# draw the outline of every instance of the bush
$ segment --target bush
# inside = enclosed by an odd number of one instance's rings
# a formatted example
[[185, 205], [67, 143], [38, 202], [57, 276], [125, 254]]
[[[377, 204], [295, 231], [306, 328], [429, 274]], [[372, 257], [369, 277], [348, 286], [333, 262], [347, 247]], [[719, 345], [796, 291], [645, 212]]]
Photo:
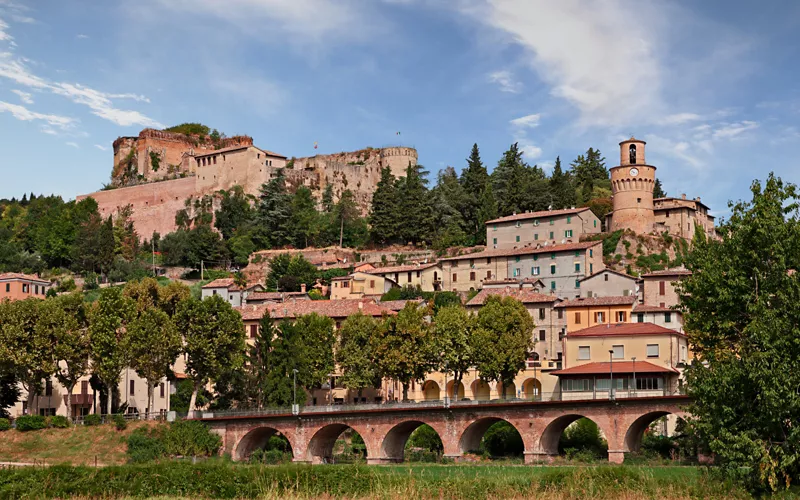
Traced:
[[487, 430], [482, 440], [481, 446], [486, 454], [493, 457], [510, 456], [523, 456], [524, 446], [521, 436], [518, 431], [508, 422], [501, 421], [494, 424]]
[[49, 426], [55, 428], [70, 428], [71, 424], [70, 420], [64, 416], [57, 415], [50, 418]]
[[128, 446], [127, 450], [128, 460], [131, 463], [143, 463], [159, 459], [165, 455], [165, 450], [163, 441], [160, 430], [156, 428], [151, 429], [145, 428], [138, 428], [128, 438], [127, 442]]
[[592, 421], [583, 417], [569, 426], [562, 435], [559, 444], [559, 449], [566, 453], [568, 458], [580, 461], [586, 461], [587, 454], [581, 453], [585, 451], [592, 455], [595, 459], [602, 458], [607, 455], [608, 446], [605, 440], [601, 436], [598, 426]]
[[89, 426], [96, 426], [101, 424], [102, 423], [102, 419], [100, 415], [96, 414], [89, 414], [84, 417], [84, 425]]
[[167, 454], [171, 456], [213, 456], [218, 452], [222, 444], [221, 438], [218, 434], [211, 432], [208, 426], [201, 422], [193, 420], [184, 420], [171, 423], [164, 435], [164, 448]]
[[125, 430], [127, 427], [127, 422], [122, 414], [116, 414], [114, 415], [113, 416], [113, 422], [117, 430], [120, 431]]
[[291, 462], [293, 457], [291, 452], [287, 452], [276, 449], [258, 449], [251, 454], [250, 461], [252, 463], [259, 463], [273, 465]]
[[95, 290], [99, 288], [98, 276], [95, 272], [90, 272], [85, 275], [83, 290], [87, 291], [91, 290]]
[[419, 427], [413, 431], [406, 444], [406, 451], [414, 448], [439, 454], [443, 451], [443, 444], [439, 435], [433, 428], [426, 424]]
[[6, 431], [10, 429], [11, 428], [11, 424], [8, 418], [0, 418], [0, 431]]
[[38, 430], [46, 428], [46, 420], [43, 416], [35, 415], [25, 415], [17, 418], [16, 423], [16, 429], [23, 432], [27, 431]]

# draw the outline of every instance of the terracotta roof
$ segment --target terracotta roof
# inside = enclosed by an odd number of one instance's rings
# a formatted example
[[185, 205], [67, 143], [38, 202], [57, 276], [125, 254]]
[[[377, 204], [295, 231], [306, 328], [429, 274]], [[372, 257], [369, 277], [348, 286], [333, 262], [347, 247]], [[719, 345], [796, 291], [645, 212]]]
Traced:
[[637, 278], [633, 276], [608, 268], [602, 270], [581, 279], [578, 281], [584, 281], [604, 273], [607, 272], [626, 278], [630, 279], [635, 281]]
[[30, 275], [19, 273], [4, 273], [0, 275], [0, 280], [23, 280], [49, 284], [51, 283], [50, 281], [39, 277], [34, 275]]
[[633, 294], [628, 296], [589, 297], [582, 297], [564, 301], [556, 307], [584, 307], [605, 306], [628, 305], [632, 305], [638, 300]]
[[413, 264], [400, 266], [396, 266], [380, 267], [368, 270], [362, 271], [367, 274], [382, 274], [399, 273], [413, 271], [419, 271], [434, 267], [439, 264], [435, 263], [421, 264]]
[[482, 289], [477, 295], [467, 302], [467, 306], [482, 306], [490, 296], [496, 295], [504, 297], [512, 297], [518, 300], [524, 304], [529, 303], [552, 303], [560, 301], [556, 296], [537, 293], [530, 289], [508, 288], [497, 288], [493, 289]]
[[651, 335], [685, 335], [677, 331], [670, 329], [651, 323], [623, 323], [603, 324], [571, 332], [567, 332], [567, 337], [571, 338], [576, 337], [595, 337], [618, 336]]
[[378, 302], [378, 305], [395, 311], [399, 311], [403, 309], [409, 301], [410, 302], [421, 304], [423, 301], [423, 299], [412, 299], [410, 300], [404, 300], [384, 301]]
[[390, 309], [370, 301], [365, 301], [357, 299], [343, 299], [339, 300], [322, 300], [318, 301], [310, 300], [288, 301], [280, 304], [268, 303], [257, 305], [248, 305], [234, 308], [242, 314], [243, 320], [260, 320], [268, 310], [273, 319], [295, 318], [307, 314], [315, 313], [333, 318], [345, 318], [360, 311], [367, 315], [378, 317], [384, 314], [392, 315], [396, 313]]
[[234, 284], [234, 278], [220, 278], [212, 281], [207, 284], [202, 286], [202, 288], [227, 288]]
[[247, 296], [247, 301], [264, 300], [282, 301], [289, 298], [296, 299], [308, 299], [308, 294], [305, 292], [253, 292]]
[[594, 362], [576, 366], [560, 370], [551, 371], [550, 374], [558, 376], [569, 375], [579, 375], [610, 374], [612, 367], [614, 374], [626, 374], [633, 373], [635, 368], [635, 374], [656, 373], [679, 373], [675, 369], [663, 366], [659, 366], [646, 361], [631, 362], [633, 361], [619, 361], [613, 363], [613, 368], [611, 362]]
[[348, 275], [349, 276], [345, 276], [335, 277], [331, 278], [331, 281], [346, 281], [350, 280], [352, 276]]
[[527, 246], [511, 249], [492, 249], [470, 254], [466, 254], [455, 257], [440, 259], [440, 262], [447, 261], [476, 259], [492, 257], [541, 254], [579, 250], [585, 250], [602, 244], [602, 241], [588, 241], [586, 242], [581, 242], [551, 245]]
[[667, 269], [658, 271], [654, 271], [640, 276], [644, 278], [647, 277], [673, 276], [687, 276], [692, 275], [692, 272], [684, 268], [674, 268], [672, 269]]
[[486, 224], [500, 223], [505, 222], [531, 219], [536, 218], [552, 217], [557, 216], [581, 213], [590, 209], [587, 207], [583, 207], [579, 208], [575, 208], [548, 211], [530, 212], [521, 213], [492, 220], [486, 222]]
[[676, 312], [670, 308], [651, 305], [638, 304], [634, 306], [633, 312], [636, 313], [662, 312]]
[[281, 158], [286, 159], [287, 157], [278, 153], [277, 153], [267, 150], [257, 147], [255, 148], [258, 149], [263, 152], [267, 155], [269, 156]]
[[543, 283], [541, 279], [532, 277], [526, 277], [521, 279], [517, 278], [495, 279], [485, 280], [482, 282], [484, 286], [489, 285], [507, 285], [511, 286], [515, 285], [519, 285], [520, 283], [527, 284]]

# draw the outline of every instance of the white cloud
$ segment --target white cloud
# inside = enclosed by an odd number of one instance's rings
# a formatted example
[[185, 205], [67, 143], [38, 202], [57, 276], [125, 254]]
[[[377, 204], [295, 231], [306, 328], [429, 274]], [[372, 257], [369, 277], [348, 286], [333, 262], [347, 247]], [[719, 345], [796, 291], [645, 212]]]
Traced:
[[48, 126], [59, 128], [63, 130], [67, 130], [74, 126], [77, 120], [64, 116], [49, 114], [44, 114], [32, 111], [22, 106], [0, 101], [0, 112], [8, 112], [18, 120], [27, 121], [43, 120]]
[[21, 101], [26, 104], [34, 104], [34, 100], [32, 98], [32, 94], [17, 89], [13, 89], [10, 91], [18, 95]]
[[65, 144], [71, 147], [73, 147], [77, 149], [79, 149], [79, 145], [77, 143], [73, 142], [69, 141], [71, 142], [66, 142]]
[[680, 125], [685, 124], [691, 122], [702, 120], [703, 118], [702, 116], [694, 113], [677, 113], [666, 116], [661, 122], [662, 124], [667, 125]]
[[114, 105], [113, 100], [118, 99], [125, 99], [140, 102], [150, 102], [145, 96], [133, 94], [120, 94], [106, 93], [78, 84], [62, 82], [51, 82], [32, 73], [25, 64], [24, 58], [14, 59], [11, 53], [0, 53], [0, 78], [6, 78], [20, 85], [36, 89], [45, 90], [67, 98], [76, 103], [89, 107], [93, 114], [121, 126], [141, 125], [146, 127], [163, 128], [163, 124], [137, 111], [120, 109]]
[[108, 147], [99, 144], [95, 144], [94, 147], [102, 151], [107, 151], [108, 149]]
[[514, 126], [521, 128], [536, 128], [539, 124], [540, 118], [540, 114], [533, 114], [514, 119], [509, 122]]
[[9, 25], [1, 19], [0, 20], [0, 41], [12, 41], [13, 37], [7, 32]]
[[488, 75], [488, 79], [490, 82], [498, 84], [501, 91], [509, 93], [519, 93], [522, 89], [523, 86], [521, 82], [515, 80], [512, 73], [507, 70], [502, 70], [500, 71], [493, 72]]
[[77, 37], [75, 38], [80, 39], [87, 39], [90, 37], [87, 35], [83, 34], [79, 34], [75, 36]]
[[520, 141], [519, 147], [523, 154], [523, 156], [531, 160], [534, 160], [540, 157], [542, 153], [542, 149], [535, 145], [531, 143]]
[[745, 120], [745, 121], [724, 124], [720, 127], [713, 131], [712, 136], [715, 139], [733, 139], [750, 130], [757, 129], [759, 125], [757, 122]]

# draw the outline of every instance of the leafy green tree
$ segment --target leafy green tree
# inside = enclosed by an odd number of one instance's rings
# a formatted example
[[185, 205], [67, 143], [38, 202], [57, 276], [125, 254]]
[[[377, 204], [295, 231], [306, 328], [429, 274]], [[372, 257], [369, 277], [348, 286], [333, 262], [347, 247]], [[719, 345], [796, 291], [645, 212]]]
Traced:
[[0, 365], [0, 418], [9, 418], [10, 414], [7, 409], [15, 405], [19, 400], [21, 393], [16, 375], [9, 366], [4, 367]]
[[198, 391], [210, 380], [214, 380], [227, 371], [241, 368], [245, 349], [244, 328], [240, 314], [232, 308], [230, 304], [218, 295], [202, 300], [192, 298], [182, 301], [175, 317], [175, 322], [179, 331], [183, 333], [185, 350], [187, 357], [187, 373], [193, 380], [195, 385], [190, 404], [190, 410], [194, 410]]
[[126, 284], [123, 290], [124, 296], [130, 299], [136, 304], [137, 314], [141, 314], [151, 308], [159, 307], [161, 302], [161, 295], [160, 286], [157, 280], [148, 277], [140, 280], [135, 280]]
[[431, 191], [432, 205], [435, 220], [432, 238], [435, 247], [441, 249], [465, 244], [474, 238], [469, 238], [465, 230], [466, 225], [462, 213], [467, 209], [468, 197], [461, 184], [455, 171], [452, 167], [447, 167], [439, 173], [436, 187]]
[[421, 381], [434, 366], [436, 357], [434, 349], [432, 330], [425, 318], [427, 312], [425, 308], [413, 302], [408, 302], [402, 310], [395, 316], [387, 317], [377, 335], [373, 335], [372, 347], [375, 363], [381, 378], [390, 378], [398, 381], [403, 385], [403, 401], [408, 400], [408, 389], [412, 381]]
[[325, 188], [323, 192], [321, 202], [322, 210], [327, 213], [332, 213], [334, 205], [333, 188], [332, 184], [328, 183]]
[[215, 227], [222, 233], [224, 240], [230, 240], [236, 232], [244, 232], [252, 222], [253, 214], [249, 199], [241, 186], [238, 185], [227, 191], [223, 192], [220, 207], [215, 213]]
[[291, 213], [292, 215], [291, 225], [293, 229], [294, 238], [293, 243], [296, 248], [304, 248], [314, 244], [318, 235], [319, 227], [317, 222], [319, 215], [316, 209], [316, 201], [313, 197], [311, 190], [304, 186], [300, 186], [297, 190], [292, 199]]
[[334, 370], [334, 346], [336, 339], [334, 331], [334, 321], [329, 317], [312, 313], [307, 315], [302, 315], [295, 320], [293, 326], [298, 332], [297, 362], [299, 371], [297, 381], [305, 388], [310, 390], [320, 388]]
[[337, 347], [335, 353], [336, 362], [341, 372], [340, 382], [348, 389], [357, 391], [360, 400], [363, 389], [373, 387], [380, 383], [380, 376], [375, 363], [375, 357], [372, 350], [373, 344], [373, 337], [379, 330], [379, 323], [373, 318], [360, 312], [347, 318], [342, 324], [338, 332], [339, 336]]
[[396, 180], [388, 166], [381, 169], [381, 177], [373, 194], [370, 217], [370, 233], [372, 240], [380, 244], [385, 244], [397, 241], [400, 235], [399, 218], [399, 203]]
[[[434, 351], [437, 355], [439, 370], [445, 373], [453, 374], [453, 386], [454, 392], [466, 373], [475, 363], [475, 355], [473, 348], [475, 344], [476, 318], [459, 305], [451, 305], [439, 309], [434, 319]], [[448, 395], [459, 397], [457, 393]]]
[[318, 274], [317, 268], [304, 258], [302, 254], [298, 254], [293, 256], [288, 253], [277, 255], [270, 260], [270, 270], [267, 276], [266, 282], [266, 286], [269, 290], [289, 292], [294, 291], [300, 291], [300, 284], [306, 284], [307, 289], [311, 289], [315, 282]]
[[718, 228], [721, 240], [708, 239], [698, 226], [693, 242], [694, 249], [686, 256], [685, 264], [693, 273], [678, 285], [687, 334], [694, 353], [700, 362], [694, 362], [686, 372], [688, 392], [692, 399], [688, 409], [693, 418], [692, 424], [721, 467], [756, 490], [775, 490], [787, 487], [800, 477], [800, 431], [796, 424], [800, 419], [800, 371], [796, 369], [800, 355], [800, 310], [797, 305], [800, 294], [800, 281], [796, 272], [800, 267], [800, 228], [797, 187], [770, 174], [765, 183], [754, 181], [751, 187], [752, 201], [731, 203], [731, 218]]
[[267, 375], [271, 372], [272, 350], [272, 341], [279, 335], [272, 319], [268, 311], [261, 319], [252, 343], [248, 349], [247, 354], [246, 375], [248, 383], [248, 396], [256, 408], [262, 408], [266, 402], [268, 390], [267, 381]]
[[292, 241], [292, 196], [286, 192], [286, 182], [283, 169], [279, 169], [276, 174], [269, 182], [262, 185], [257, 206], [255, 219], [257, 226], [254, 240], [260, 248], [272, 248], [284, 246]]
[[360, 211], [355, 200], [353, 193], [349, 190], [345, 190], [341, 196], [333, 211], [334, 220], [339, 228], [339, 246], [358, 246], [366, 241], [367, 234], [367, 228], [360, 216]]
[[600, 186], [608, 186], [609, 173], [605, 165], [605, 158], [601, 155], [600, 151], [590, 147], [587, 151], [585, 155], [580, 155], [571, 164], [571, 174], [577, 187], [578, 201], [580, 205], [587, 203], [594, 197], [595, 187]]
[[[136, 317], [136, 301], [125, 296], [120, 288], [113, 287], [101, 289], [99, 298], [89, 314], [89, 330], [91, 353], [91, 370], [107, 388], [114, 388], [119, 385], [120, 375], [123, 369], [128, 366], [130, 355], [127, 349], [128, 324]], [[111, 413], [111, 406], [112, 398], [108, 397], [107, 413]]]
[[519, 371], [523, 369], [528, 355], [534, 347], [533, 333], [534, 325], [532, 318], [522, 303], [511, 297], [489, 296], [477, 316], [477, 327], [474, 338], [475, 365], [483, 380], [500, 382], [503, 387], [510, 387]]
[[158, 294], [159, 308], [167, 314], [171, 319], [176, 314], [181, 302], [191, 297], [191, 291], [189, 287], [182, 283], [177, 281], [170, 281], [167, 285], [159, 287]]
[[118, 208], [116, 216], [113, 220], [113, 229], [115, 244], [115, 253], [121, 256], [128, 261], [134, 260], [139, 250], [139, 237], [135, 230], [132, 218], [133, 208], [131, 204]]
[[147, 383], [147, 412], [153, 410], [153, 389], [168, 372], [180, 353], [182, 344], [180, 336], [168, 314], [161, 310], [154, 307], [150, 307], [139, 314], [137, 318], [132, 321], [128, 327], [127, 346], [131, 361], [131, 366], [139, 376], [145, 379]]

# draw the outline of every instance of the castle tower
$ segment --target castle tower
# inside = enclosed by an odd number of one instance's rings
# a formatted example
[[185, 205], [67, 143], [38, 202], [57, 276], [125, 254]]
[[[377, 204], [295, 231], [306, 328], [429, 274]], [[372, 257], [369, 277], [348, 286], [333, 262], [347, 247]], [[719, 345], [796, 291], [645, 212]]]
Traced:
[[620, 143], [620, 165], [610, 169], [612, 189], [613, 213], [611, 218], [610, 231], [615, 231], [621, 229], [630, 229], [639, 234], [644, 234], [652, 232], [655, 220], [654, 211], [653, 195], [656, 168], [645, 163], [645, 142], [632, 138]]

